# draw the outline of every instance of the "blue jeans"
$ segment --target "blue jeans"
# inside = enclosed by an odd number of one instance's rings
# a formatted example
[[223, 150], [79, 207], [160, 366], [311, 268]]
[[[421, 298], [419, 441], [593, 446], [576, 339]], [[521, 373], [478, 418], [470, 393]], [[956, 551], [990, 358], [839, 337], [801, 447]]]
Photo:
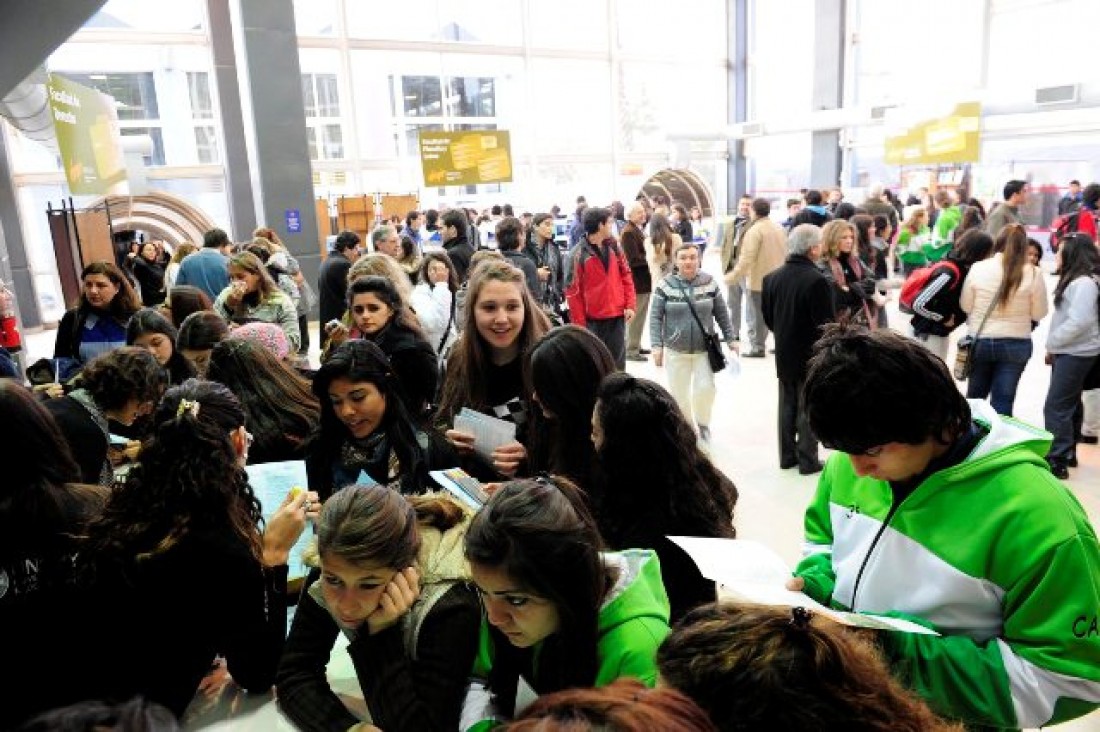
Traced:
[[1033, 352], [1033, 345], [1030, 338], [978, 338], [973, 347], [972, 357], [973, 365], [966, 394], [968, 398], [989, 399], [995, 411], [1000, 415], [1011, 416], [1018, 385], [1023, 372]]
[[1064, 465], [1075, 455], [1075, 442], [1074, 415], [1080, 402], [1084, 381], [1097, 357], [1085, 357], [1055, 353], [1049, 387], [1044, 406], [1044, 416], [1045, 428], [1053, 434], [1054, 438], [1048, 457], [1051, 463], [1060, 463]]

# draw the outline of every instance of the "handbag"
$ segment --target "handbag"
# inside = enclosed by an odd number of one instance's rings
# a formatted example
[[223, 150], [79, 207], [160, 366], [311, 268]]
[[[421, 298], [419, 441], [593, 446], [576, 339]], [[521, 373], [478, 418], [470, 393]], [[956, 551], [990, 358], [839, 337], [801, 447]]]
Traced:
[[953, 375], [956, 380], [967, 381], [972, 371], [972, 354], [973, 348], [994, 306], [992, 302], [974, 335], [968, 334], [960, 338], [956, 345], [956, 354], [953, 369]]
[[683, 294], [690, 310], [703, 335], [703, 340], [709, 363], [712, 372], [719, 372], [726, 368], [727, 360], [716, 335], [708, 332], [701, 322], [693, 303], [693, 299], [682, 286], [677, 287]]

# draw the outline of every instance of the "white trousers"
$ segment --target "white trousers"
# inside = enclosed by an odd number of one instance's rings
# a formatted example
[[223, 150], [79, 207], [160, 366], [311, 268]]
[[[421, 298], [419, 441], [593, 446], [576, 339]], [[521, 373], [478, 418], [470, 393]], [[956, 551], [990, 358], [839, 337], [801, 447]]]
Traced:
[[711, 370], [706, 352], [694, 353], [683, 353], [665, 348], [665, 365], [668, 375], [669, 389], [689, 424], [709, 427], [712, 410], [716, 394], [714, 374]]

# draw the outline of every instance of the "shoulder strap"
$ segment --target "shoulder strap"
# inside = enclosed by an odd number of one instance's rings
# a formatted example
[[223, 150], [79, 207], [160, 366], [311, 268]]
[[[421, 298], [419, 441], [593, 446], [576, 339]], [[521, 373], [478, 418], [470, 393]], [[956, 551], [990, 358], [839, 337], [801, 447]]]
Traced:
[[692, 292], [688, 293], [681, 283], [676, 286], [684, 296], [692, 315], [704, 336], [709, 335], [709, 333], [702, 323], [693, 304], [694, 294], [694, 288], [692, 288]]

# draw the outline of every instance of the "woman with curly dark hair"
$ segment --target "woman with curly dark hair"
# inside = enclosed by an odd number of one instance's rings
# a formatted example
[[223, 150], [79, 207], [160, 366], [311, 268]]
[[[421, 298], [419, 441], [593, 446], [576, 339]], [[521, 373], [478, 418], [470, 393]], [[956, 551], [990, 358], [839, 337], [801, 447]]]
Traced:
[[385, 353], [373, 342], [355, 339], [337, 345], [314, 376], [312, 390], [320, 404], [320, 425], [307, 447], [306, 464], [310, 487], [326, 498], [346, 485], [377, 483], [394, 487], [404, 494], [422, 494], [433, 484], [428, 471], [455, 467], [459, 459], [450, 444], [434, 430], [418, 427], [412, 419], [401, 396], [399, 380]]
[[95, 357], [125, 344], [125, 329], [130, 317], [140, 309], [141, 303], [130, 281], [117, 266], [104, 260], [88, 264], [81, 272], [82, 292], [78, 304], [66, 312], [58, 326], [53, 357], [74, 359], [82, 364], [90, 362]]
[[255, 438], [249, 453], [249, 464], [303, 459], [305, 455], [304, 445], [319, 424], [320, 408], [318, 400], [311, 390], [311, 384], [257, 341], [230, 338], [219, 343], [213, 348], [205, 377], [227, 386], [239, 400], [246, 414], [246, 426]]
[[733, 514], [738, 495], [735, 485], [700, 450], [691, 425], [686, 421], [670, 393], [656, 383], [618, 372], [602, 380], [592, 418], [592, 440], [604, 479], [601, 490], [592, 494], [602, 535], [613, 549], [646, 548], [655, 550], [660, 560], [673, 623], [694, 606], [715, 600], [715, 583], [703, 577], [692, 559], [680, 547], [667, 539], [667, 535], [734, 538]]
[[82, 483], [110, 486], [114, 481], [113, 470], [108, 458], [110, 435], [108, 419], [128, 428], [141, 416], [150, 412], [161, 396], [167, 383], [167, 374], [149, 350], [132, 346], [125, 346], [98, 357], [85, 367], [77, 382], [78, 388], [66, 396], [46, 402], [46, 407], [54, 417], [80, 468]]
[[806, 609], [721, 603], [698, 608], [687, 615], [660, 647], [657, 660], [663, 683], [686, 694], [701, 706], [721, 732], [766, 729], [880, 732], [962, 732], [963, 727], [939, 719], [925, 704], [898, 682], [870, 640]]
[[224, 656], [233, 681], [250, 692], [265, 692], [272, 686], [286, 630], [286, 590], [288, 553], [310, 518], [320, 513], [315, 494], [291, 492], [264, 528], [261, 524], [261, 508], [244, 471], [250, 441], [241, 404], [225, 386], [214, 382], [191, 380], [169, 390], [153, 415], [153, 431], [125, 482], [114, 489], [102, 516], [89, 527], [79, 568], [89, 584], [82, 614], [88, 647], [73, 655], [90, 663], [84, 691], [87, 698], [124, 699], [139, 694], [181, 715], [217, 655]]

